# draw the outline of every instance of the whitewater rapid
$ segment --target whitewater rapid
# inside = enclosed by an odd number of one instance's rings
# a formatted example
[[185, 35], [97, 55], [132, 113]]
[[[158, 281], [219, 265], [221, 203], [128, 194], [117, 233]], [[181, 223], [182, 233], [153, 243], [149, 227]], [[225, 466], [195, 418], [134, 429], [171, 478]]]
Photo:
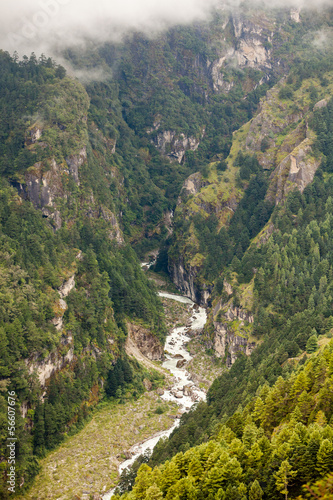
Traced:
[[[171, 299], [183, 303], [191, 305], [192, 309], [191, 318], [187, 326], [175, 328], [170, 332], [166, 339], [165, 348], [165, 359], [162, 366], [170, 371], [174, 378], [172, 387], [160, 396], [162, 400], [175, 402], [179, 407], [179, 412], [184, 413], [190, 410], [192, 406], [198, 402], [206, 399], [206, 395], [191, 379], [185, 368], [177, 366], [180, 360], [190, 361], [192, 357], [186, 349], [186, 345], [191, 339], [187, 333], [188, 330], [199, 330], [203, 328], [207, 319], [206, 309], [198, 307], [192, 300], [186, 297], [169, 293], [160, 292], [158, 295], [163, 298]], [[143, 442], [135, 445], [129, 450], [132, 456], [131, 458], [123, 462], [119, 467], [119, 475], [125, 469], [131, 466], [138, 457], [149, 449], [152, 450], [161, 438], [170, 436], [173, 431], [179, 424], [179, 419], [176, 419], [172, 426], [167, 431], [162, 431]], [[113, 495], [115, 488], [103, 496], [103, 500], [110, 500]], [[186, 387], [185, 391], [184, 395], [184, 387]]]

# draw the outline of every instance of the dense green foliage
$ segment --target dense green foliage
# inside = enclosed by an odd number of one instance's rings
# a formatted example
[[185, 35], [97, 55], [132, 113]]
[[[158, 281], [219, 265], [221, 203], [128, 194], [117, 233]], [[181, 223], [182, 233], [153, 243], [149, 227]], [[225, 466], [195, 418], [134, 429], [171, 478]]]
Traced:
[[[292, 375], [285, 378], [280, 377], [270, 389], [266, 383], [258, 389], [256, 395], [243, 410], [239, 408], [224, 424], [217, 427], [212, 438], [208, 442], [179, 453], [170, 460], [153, 470], [147, 465], [141, 465], [132, 492], [121, 497], [129, 500], [158, 498], [175, 499], [230, 499], [239, 500], [268, 498], [272, 500], [281, 498], [282, 493], [287, 499], [290, 494], [293, 498], [302, 491], [301, 487], [305, 482], [312, 483], [330, 473], [333, 466], [333, 432], [332, 427], [333, 409], [333, 371], [333, 341], [320, 353], [310, 358], [305, 365], [299, 366]], [[158, 448], [162, 450], [164, 443], [160, 442]]]
[[[85, 85], [91, 101], [89, 112], [91, 141], [95, 155], [110, 171], [112, 179], [110, 185], [117, 210], [122, 213], [122, 222], [124, 231], [141, 257], [149, 250], [158, 247], [167, 235], [164, 217], [166, 212], [174, 209], [183, 182], [192, 173], [198, 170], [205, 171], [209, 162], [218, 157], [220, 171], [224, 171], [223, 160], [229, 154], [233, 132], [250, 119], [257, 108], [261, 96], [265, 94], [269, 84], [257, 85], [264, 73], [252, 68], [237, 70], [230, 65], [223, 69], [223, 77], [230, 86], [226, 92], [214, 89], [210, 65], [218, 57], [221, 40], [226, 36], [231, 44], [235, 43], [231, 26], [223, 28], [224, 14], [217, 14], [210, 23], [202, 23], [196, 27], [175, 27], [155, 38], [150, 38], [138, 33], [128, 36], [125, 44], [106, 44], [94, 55], [68, 50], [67, 57], [78, 69], [102, 67], [107, 75], [112, 70], [112, 77], [100, 83], [95, 82]], [[193, 139], [201, 142], [197, 150], [187, 149], [180, 164], [164, 156], [172, 153], [173, 144], [168, 142], [162, 147], [164, 131], [176, 134], [174, 140]], [[269, 86], [274, 83], [275, 76], [270, 75]], [[278, 40], [277, 47], [286, 42]], [[116, 145], [114, 155], [110, 150]], [[248, 177], [244, 169], [244, 179]]]
[[[311, 125], [319, 135], [316, 144], [318, 152], [325, 155], [321, 168], [317, 173], [313, 183], [306, 188], [302, 195], [297, 191], [290, 194], [284, 204], [275, 208], [271, 219], [275, 229], [272, 236], [260, 244], [250, 244], [249, 231], [245, 253], [240, 253], [224, 271], [216, 283], [215, 293], [220, 294], [223, 288], [223, 278], [231, 279], [231, 273], [238, 284], [254, 282], [254, 334], [261, 342], [249, 359], [241, 356], [230, 369], [215, 381], [209, 391], [207, 403], [200, 403], [196, 410], [183, 417], [181, 425], [166, 442], [155, 448], [149, 465], [159, 464], [180, 451], [190, 453], [190, 447], [203, 442], [216, 434], [216, 429], [220, 422], [228, 422], [232, 429], [236, 430], [231, 422], [244, 424], [248, 413], [242, 414], [244, 406], [251, 403], [264, 387], [272, 386], [281, 375], [284, 380], [294, 380], [298, 366], [306, 359], [301, 357], [299, 363], [287, 361], [298, 356], [305, 351], [309, 354], [318, 350], [318, 339], [330, 334], [333, 325], [332, 308], [333, 257], [332, 248], [332, 202], [333, 182], [331, 174], [331, 147], [333, 133], [329, 102], [327, 107], [315, 111]], [[314, 384], [320, 395], [308, 394], [303, 396], [307, 402], [307, 414], [300, 417], [298, 408], [292, 407], [296, 420], [307, 426], [313, 422], [317, 411], [323, 411], [323, 419], [331, 424], [332, 410], [324, 388], [329, 383], [329, 373], [324, 371], [319, 376], [322, 385]], [[281, 399], [277, 398], [276, 419], [271, 413], [265, 423], [272, 422], [271, 431], [285, 421], [289, 403], [281, 404]], [[314, 465], [313, 475], [298, 470], [298, 482], [293, 494], [300, 491], [299, 487], [303, 483], [313, 481], [325, 472]], [[269, 488], [266, 498], [275, 498], [273, 491], [278, 485], [269, 486], [269, 480], [261, 478], [262, 486]], [[243, 229], [235, 212], [235, 236], [240, 237]], [[210, 223], [207, 228], [201, 227], [209, 246]], [[237, 285], [234, 283], [234, 306], [238, 306]], [[246, 212], [246, 229], [249, 230], [251, 218]], [[218, 251], [212, 244], [210, 251], [216, 256]], [[295, 71], [303, 74], [301, 69], [305, 64]], [[305, 78], [312, 71], [304, 71]], [[220, 487], [229, 486], [222, 481]], [[283, 397], [287, 393], [283, 385]], [[281, 492], [285, 488], [280, 482]], [[229, 227], [233, 228], [233, 218]], [[331, 427], [327, 427], [327, 432], [331, 432]], [[298, 469], [290, 466], [290, 471]], [[256, 477], [251, 476], [252, 483]]]
[[[163, 313], [155, 288], [142, 273], [137, 257], [160, 245], [168, 234], [166, 217], [175, 208], [182, 183], [192, 173], [200, 169], [207, 179], [209, 162], [216, 161], [217, 176], [224, 173], [234, 131], [251, 118], [268, 87], [265, 73], [249, 68], [236, 70], [231, 63], [221, 70], [224, 85], [218, 92], [211, 75], [211, 62], [220, 58], [221, 43], [238, 48], [232, 20], [223, 28], [223, 15], [216, 15], [211, 23], [188, 28], [176, 27], [154, 39], [133, 33], [125, 43], [100, 46], [94, 55], [68, 51], [67, 57], [77, 69], [101, 66], [106, 75], [103, 81], [83, 85], [67, 76], [64, 69], [43, 56], [18, 59], [0, 51], [0, 270], [0, 437], [1, 496], [6, 498], [7, 390], [16, 392], [17, 476], [26, 487], [38, 470], [38, 457], [58, 445], [65, 436], [79, 428], [102, 396], [122, 401], [143, 391], [143, 377], [159, 382], [157, 374], [150, 375], [125, 357], [124, 348], [128, 321], [135, 321], [150, 329], [162, 342], [166, 336]], [[184, 417], [180, 430], [154, 452], [151, 465], [182, 451], [150, 482], [149, 468], [142, 468], [132, 498], [201, 498], [205, 491], [219, 498], [254, 498], [285, 491], [291, 478], [296, 492], [304, 480], [312, 481], [323, 476], [331, 465], [331, 427], [326, 424], [332, 414], [330, 349], [315, 359], [298, 373], [290, 376], [293, 366], [285, 361], [305, 350], [310, 354], [318, 350], [318, 337], [331, 331], [332, 275], [332, 103], [326, 109], [315, 111], [312, 126], [318, 135], [317, 149], [326, 156], [321, 176], [302, 195], [294, 194], [273, 216], [276, 232], [269, 242], [258, 247], [249, 244], [270, 218], [272, 207], [265, 200], [268, 180], [254, 157], [239, 154], [234, 163], [239, 169], [238, 188], [245, 193], [227, 229], [218, 230], [218, 221], [213, 215], [206, 220], [196, 215], [192, 229], [206, 258], [199, 277], [212, 283], [219, 276], [214, 293], [218, 296], [225, 277], [234, 272], [239, 284], [254, 280], [255, 306], [254, 334], [263, 342], [248, 361], [241, 357], [230, 370], [213, 384], [206, 403]], [[292, 48], [302, 46], [307, 24], [294, 25], [285, 11], [276, 17], [277, 29], [271, 43], [265, 45], [280, 62], [270, 74], [270, 86], [293, 58]], [[312, 59], [300, 63], [279, 98], [289, 99], [305, 77], [315, 74], [325, 87], [325, 71], [333, 65], [328, 57], [324, 61]], [[177, 141], [187, 138], [201, 143], [196, 151], [187, 149], [180, 163], [174, 160], [171, 142], [161, 147], [164, 132], [170, 132]], [[42, 388], [35, 371], [49, 362], [61, 366]], [[43, 204], [40, 189], [30, 203], [28, 184], [54, 187], [54, 197]], [[304, 398], [293, 390], [298, 377], [308, 376], [308, 388]], [[75, 276], [75, 287], [61, 299], [58, 288]], [[181, 220], [176, 228], [177, 236], [188, 229], [189, 222]], [[297, 461], [302, 452], [310, 459], [301, 470]], [[281, 412], [272, 415], [273, 395]], [[316, 90], [311, 91], [311, 110], [316, 100]], [[269, 149], [269, 141], [262, 140], [261, 151]], [[318, 29], [321, 21], [308, 21]], [[256, 405], [261, 405], [260, 419], [256, 412]], [[71, 164], [74, 156], [79, 175]], [[204, 443], [212, 435], [216, 441]], [[319, 405], [311, 406], [314, 397]], [[200, 444], [196, 451], [188, 448]]]
[[[209, 281], [213, 281], [233, 260], [235, 256], [237, 260], [232, 263], [235, 271], [237, 270], [237, 262], [241, 259], [248, 247], [251, 239], [256, 236], [265, 225], [269, 219], [273, 208], [270, 203], [265, 201], [265, 197], [268, 185], [266, 177], [262, 171], [256, 175], [252, 177], [246, 190], [244, 196], [238, 205], [228, 227], [218, 228], [218, 221], [216, 215], [210, 215], [207, 220], [200, 215], [193, 216], [195, 228], [195, 233], [199, 241], [199, 252], [207, 256], [201, 270], [203, 278]], [[239, 159], [242, 169], [246, 164], [246, 160]], [[256, 163], [257, 170], [261, 170], [257, 161]], [[176, 225], [176, 230], [179, 229]]]
[[[131, 368], [122, 352], [122, 366], [117, 362], [127, 334], [126, 320], [138, 321], [148, 327], [163, 341], [165, 334], [162, 306], [152, 286], [142, 272], [134, 251], [125, 244], [119, 245], [111, 236], [108, 216], [100, 217], [98, 211], [91, 216], [91, 199], [103, 205], [104, 214], [114, 206], [112, 192], [106, 188], [104, 173], [88, 145], [88, 161], [81, 167], [79, 188], [70, 177], [64, 184], [67, 196], [57, 200], [64, 222], [55, 232], [53, 221], [27, 201], [25, 187], [27, 170], [36, 176], [36, 162], [47, 172], [53, 157], [59, 165], [89, 141], [85, 117], [89, 104], [88, 96], [81, 85], [66, 77], [62, 68], [42, 57], [37, 61], [34, 55], [19, 62], [5, 53], [0, 53], [0, 110], [5, 118], [1, 123], [1, 146], [0, 159], [2, 174], [0, 189], [0, 283], [1, 305], [0, 309], [1, 457], [6, 457], [7, 419], [7, 390], [16, 393], [16, 436], [18, 440], [16, 471], [27, 486], [39, 468], [36, 457], [57, 445], [68, 432], [74, 432], [88, 416], [89, 408], [95, 406], [104, 394], [122, 399], [125, 393], [139, 395], [144, 389], [142, 379], [150, 376], [136, 365]], [[41, 387], [33, 368], [43, 367], [43, 363], [58, 363], [64, 368], [47, 382], [47, 387]], [[60, 300], [59, 289], [72, 276], [76, 282], [65, 302]], [[2, 461], [0, 495], [5, 499], [8, 492], [5, 481], [6, 461]], [[31, 139], [39, 127], [42, 131], [42, 140]], [[111, 382], [113, 373], [117, 374], [113, 388]], [[106, 380], [105, 391], [102, 390], [101, 380]], [[19, 409], [24, 407], [24, 420]]]

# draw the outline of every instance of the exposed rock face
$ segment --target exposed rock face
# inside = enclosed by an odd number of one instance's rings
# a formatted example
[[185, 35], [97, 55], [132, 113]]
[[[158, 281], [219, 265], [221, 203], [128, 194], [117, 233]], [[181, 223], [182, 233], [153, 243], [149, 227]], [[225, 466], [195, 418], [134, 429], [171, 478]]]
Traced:
[[204, 184], [202, 177], [202, 175], [198, 172], [191, 175], [186, 179], [184, 183], [181, 191], [181, 195], [178, 201], [179, 205], [182, 201], [181, 197], [197, 194], [200, 190], [201, 188]]
[[56, 304], [56, 307], [55, 316], [52, 320], [52, 324], [55, 326], [57, 331], [61, 331], [63, 327], [63, 317], [67, 309], [67, 304], [64, 300], [60, 298]]
[[116, 240], [118, 244], [124, 244], [124, 239], [117, 220], [116, 216], [107, 208], [103, 206], [101, 206], [99, 212], [99, 216], [105, 220], [109, 225], [110, 227], [109, 231], [109, 235], [110, 239], [115, 240]]
[[[214, 349], [217, 357], [226, 357], [226, 362], [227, 366], [231, 366], [236, 360], [239, 353], [243, 353], [249, 356], [255, 347], [255, 343], [249, 342], [247, 338], [248, 334], [245, 327], [253, 324], [254, 318], [252, 314], [241, 307], [234, 307], [232, 301], [225, 303], [219, 299], [213, 310], [213, 316], [216, 320], [213, 322], [214, 330]], [[230, 297], [233, 291], [231, 285], [225, 281], [224, 284], [224, 290]], [[235, 321], [238, 327], [235, 330]]]
[[175, 160], [179, 162], [177, 163], [182, 163], [186, 152], [189, 150], [196, 151], [199, 146], [200, 142], [198, 138], [192, 137], [186, 137], [182, 132], [179, 136], [175, 131], [163, 131], [157, 135], [155, 141], [154, 141], [157, 148], [163, 155], [167, 156], [171, 160]]
[[208, 63], [211, 75], [212, 85], [215, 92], [221, 91], [227, 93], [231, 90], [234, 85], [234, 82], [226, 81], [223, 75], [222, 71], [225, 64], [231, 59], [235, 56], [235, 48], [229, 48], [223, 56], [216, 60], [212, 63]]
[[208, 306], [208, 301], [210, 294], [211, 290], [210, 288], [204, 289], [199, 289], [195, 282], [196, 277], [198, 273], [198, 268], [189, 266], [189, 270], [186, 270], [183, 263], [182, 259], [181, 257], [178, 263], [172, 263], [169, 267], [170, 274], [174, 283], [177, 287], [185, 296], [189, 297], [192, 301], [197, 303], [204, 307]]
[[312, 141], [309, 139], [305, 139], [298, 147], [281, 162], [272, 174], [272, 180], [269, 192], [268, 191], [267, 199], [278, 204], [285, 199], [288, 193], [296, 188], [301, 192], [303, 192], [306, 186], [312, 182], [315, 174], [321, 163], [321, 158], [317, 158], [312, 155]]
[[[44, 217], [51, 221], [56, 230], [62, 226], [63, 220], [61, 209], [63, 202], [68, 200], [71, 194], [66, 187], [68, 176], [72, 177], [76, 185], [80, 187], [80, 169], [87, 160], [86, 148], [82, 148], [77, 155], [71, 155], [66, 160], [67, 169], [63, 164], [59, 165], [53, 158], [49, 163], [49, 168], [45, 171], [45, 165], [40, 161], [26, 171], [25, 178], [25, 184], [16, 184], [20, 195], [24, 198], [30, 200], [36, 208], [41, 210]], [[116, 217], [107, 207], [97, 204], [92, 193], [88, 200], [84, 200], [85, 206], [89, 205], [86, 211], [86, 216], [94, 218], [101, 218], [108, 223], [110, 239], [115, 240], [120, 244], [125, 243]]]
[[41, 138], [42, 134], [42, 128], [37, 125], [36, 125], [29, 129], [29, 130], [27, 134], [26, 135], [26, 145], [30, 146], [30, 145], [34, 144]]
[[160, 343], [158, 339], [148, 330], [138, 325], [135, 325], [131, 323], [127, 323], [128, 333], [128, 339], [132, 341], [143, 355], [150, 360], [163, 360], [163, 347]]
[[[42, 161], [37, 163], [26, 171], [25, 176], [25, 185], [18, 185], [20, 195], [25, 198], [30, 200], [37, 209], [41, 209], [44, 216], [53, 221], [55, 228], [58, 229], [62, 226], [62, 219], [59, 204], [59, 199], [63, 199], [67, 200], [68, 195], [65, 186], [68, 175], [72, 176], [76, 184], [80, 185], [79, 176], [79, 170], [87, 158], [86, 149], [84, 146], [77, 155], [72, 155], [66, 159], [68, 169], [63, 165], [58, 165], [53, 157], [50, 161], [47, 171]], [[32, 135], [32, 141], [36, 142], [41, 135], [40, 129], [37, 129]]]
[[86, 149], [84, 146], [77, 155], [73, 155], [68, 157], [66, 160], [71, 176], [74, 178], [75, 182], [79, 187], [80, 184], [79, 175], [79, 171], [80, 167], [84, 164], [87, 159], [87, 156]]
[[27, 366], [30, 373], [36, 372], [41, 386], [44, 387], [48, 379], [55, 373], [71, 363], [74, 359], [74, 348], [72, 344], [73, 339], [70, 337], [67, 339], [71, 346], [68, 351], [66, 355], [62, 356], [57, 352], [51, 353], [46, 359], [40, 360], [36, 355], [32, 360], [26, 361]]
[[226, 326], [222, 323], [214, 322], [214, 346], [215, 352], [217, 357], [223, 358], [227, 354], [226, 362], [227, 366], [231, 366], [236, 360], [239, 354], [243, 353], [249, 356], [252, 352], [255, 347], [255, 343], [249, 343], [246, 338], [241, 337], [230, 332]]
[[67, 303], [63, 299], [67, 297], [71, 291], [75, 288], [75, 274], [73, 276], [63, 283], [63, 284], [58, 290], [60, 297], [55, 307], [55, 316], [52, 321], [52, 324], [56, 327], [57, 331], [61, 331], [63, 327], [63, 317], [67, 309]]
[[301, 22], [300, 15], [300, 9], [296, 8], [292, 8], [290, 11], [290, 17], [294, 22], [299, 23]]
[[191, 270], [188, 273], [184, 268], [183, 264], [181, 261], [177, 264], [173, 264], [170, 270], [171, 271], [172, 279], [174, 283], [181, 292], [192, 300], [192, 301], [197, 302], [197, 292], [194, 285], [194, 281], [196, 273]]
[[239, 41], [237, 50], [235, 52], [238, 64], [241, 68], [246, 66], [261, 69], [270, 69], [271, 67], [270, 56], [271, 52], [267, 47], [271, 40], [272, 39], [274, 26], [271, 21], [266, 18], [265, 15], [253, 17], [253, 19], [247, 19], [241, 14], [232, 16], [232, 22], [235, 36]]
[[66, 281], [63, 284], [59, 289], [59, 293], [62, 299], [68, 296], [71, 291], [75, 288], [75, 275], [74, 275], [71, 277]]

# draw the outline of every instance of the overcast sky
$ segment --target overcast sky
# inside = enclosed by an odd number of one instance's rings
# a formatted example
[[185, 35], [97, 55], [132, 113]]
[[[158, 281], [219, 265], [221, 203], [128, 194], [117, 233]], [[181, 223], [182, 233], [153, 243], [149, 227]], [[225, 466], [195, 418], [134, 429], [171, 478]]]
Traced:
[[[57, 45], [61, 47], [70, 45], [88, 37], [96, 41], [114, 40], [129, 29], [142, 29], [148, 31], [155, 31], [171, 24], [190, 22], [210, 16], [211, 8], [219, 4], [229, 2], [238, 5], [238, 0], [110, 0], [2, 0], [0, 8], [0, 48], [7, 50], [11, 53], [16, 49], [21, 53], [29, 54], [33, 49], [38, 56], [41, 52], [49, 53], [52, 46]], [[314, 5], [333, 2], [332, 0], [264, 0], [269, 5], [299, 6], [304, 7], [305, 4]]]

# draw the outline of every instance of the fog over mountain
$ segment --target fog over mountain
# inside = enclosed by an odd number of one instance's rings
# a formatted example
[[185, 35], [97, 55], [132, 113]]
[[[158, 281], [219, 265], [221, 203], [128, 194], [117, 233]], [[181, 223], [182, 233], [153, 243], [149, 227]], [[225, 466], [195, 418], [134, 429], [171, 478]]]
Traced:
[[[165, 2], [158, 2], [154, 0], [124, 0], [120, 2], [115, 0], [15, 0], [10, 3], [2, 4], [0, 11], [1, 27], [0, 44], [1, 48], [10, 52], [18, 50], [20, 54], [28, 53], [34, 50], [37, 54], [43, 51], [49, 52], [55, 47], [62, 48], [85, 41], [89, 39], [97, 43], [121, 38], [124, 33], [132, 29], [144, 30], [153, 34], [162, 29], [173, 24], [191, 22], [209, 17], [212, 8], [217, 7], [222, 8], [239, 7], [241, 3], [237, 0], [169, 0]], [[314, 4], [309, 0], [280, 0], [259, 2], [253, 1], [260, 4], [266, 3], [269, 7], [276, 6], [305, 8]], [[316, 3], [316, 7], [330, 4], [329, 0], [321, 0]]]

